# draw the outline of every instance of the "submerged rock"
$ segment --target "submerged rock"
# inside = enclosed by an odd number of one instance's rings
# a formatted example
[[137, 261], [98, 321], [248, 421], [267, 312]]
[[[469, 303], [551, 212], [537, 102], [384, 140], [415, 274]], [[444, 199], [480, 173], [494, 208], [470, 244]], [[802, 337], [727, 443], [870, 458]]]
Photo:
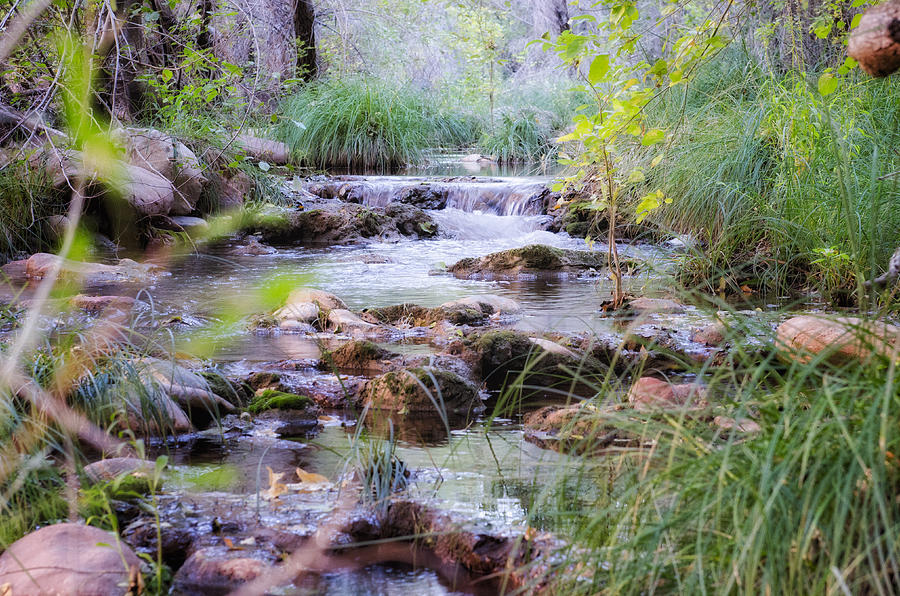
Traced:
[[84, 467], [84, 474], [91, 482], [98, 483], [114, 481], [123, 476], [132, 476], [136, 478], [147, 478], [155, 474], [155, 462], [131, 457], [117, 457], [100, 460]]
[[449, 346], [448, 352], [461, 357], [472, 369], [474, 375], [482, 380], [490, 387], [499, 388], [513, 381], [523, 380], [529, 385], [550, 388], [557, 386], [571, 387], [574, 380], [579, 386], [593, 374], [603, 373], [604, 367], [595, 359], [589, 356], [579, 356], [567, 348], [547, 340], [533, 338], [521, 332], [506, 330], [494, 330], [457, 341]]
[[677, 301], [669, 299], [650, 298], [642, 297], [631, 300], [628, 304], [628, 310], [638, 314], [649, 314], [653, 313], [666, 314], [676, 314], [684, 312], [685, 306]]
[[136, 303], [134, 298], [126, 296], [92, 296], [79, 294], [70, 298], [69, 303], [74, 307], [89, 313], [94, 314], [111, 311], [130, 312]]
[[807, 362], [821, 353], [827, 354], [827, 360], [834, 364], [843, 364], [852, 360], [865, 361], [876, 355], [895, 358], [900, 345], [900, 327], [877, 321], [870, 321], [853, 317], [828, 318], [816, 316], [805, 315], [790, 318], [777, 327], [777, 346], [790, 359]]
[[593, 269], [598, 270], [606, 267], [606, 256], [600, 253], [556, 248], [544, 245], [531, 245], [524, 247], [495, 253], [482, 257], [462, 259], [449, 267], [448, 271], [459, 277], [515, 277], [523, 273], [540, 274], [587, 271]]
[[455, 413], [467, 413], [480, 411], [484, 408], [476, 386], [453, 372], [429, 367], [419, 367], [386, 373], [368, 382], [364, 390], [366, 404], [373, 408], [407, 412], [425, 412], [436, 413], [440, 410]]
[[547, 406], [526, 415], [523, 420], [526, 440], [543, 448], [564, 452], [582, 453], [614, 447], [638, 446], [642, 444], [641, 438], [616, 426], [616, 416], [622, 416], [615, 407], [598, 408], [587, 404], [577, 404], [568, 406]]
[[175, 575], [173, 582], [173, 586], [176, 593], [187, 595], [226, 595], [242, 585], [259, 577], [274, 566], [270, 562], [245, 555], [239, 550], [232, 550], [227, 548], [207, 547], [198, 550], [191, 554]]
[[628, 402], [638, 411], [701, 409], [707, 407], [706, 396], [706, 388], [698, 383], [689, 383], [675, 384], [652, 377], [643, 377], [634, 382], [628, 393]]
[[1, 268], [13, 281], [20, 282], [31, 280], [41, 280], [48, 276], [55, 266], [59, 266], [59, 279], [78, 282], [92, 286], [130, 282], [145, 282], [163, 271], [161, 267], [151, 264], [141, 264], [129, 259], [122, 259], [115, 265], [63, 259], [56, 255], [47, 253], [37, 253], [22, 261], [12, 261]]
[[131, 549], [112, 534], [97, 528], [73, 523], [60, 523], [32, 532], [9, 546], [0, 557], [0, 591], [13, 596], [47, 594], [74, 596], [121, 595], [137, 593], [140, 583], [140, 560]]

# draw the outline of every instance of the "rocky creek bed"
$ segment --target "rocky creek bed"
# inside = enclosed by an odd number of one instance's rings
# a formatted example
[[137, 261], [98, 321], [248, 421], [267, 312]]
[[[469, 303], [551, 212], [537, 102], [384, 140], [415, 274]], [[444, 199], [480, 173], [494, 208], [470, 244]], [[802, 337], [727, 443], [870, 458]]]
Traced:
[[[43, 317], [42, 326], [56, 332], [115, 324], [117, 337], [164, 335], [180, 346], [189, 338], [217, 340], [203, 358], [178, 358], [154, 351], [128, 363], [149, 394], [126, 399], [120, 427], [148, 436], [149, 455], [169, 458], [165, 480], [156, 496], [159, 519], [125, 503], [119, 513], [124, 549], [162, 558], [173, 572], [174, 593], [224, 593], [268, 581], [283, 593], [416, 591], [424, 594], [496, 592], [499, 577], [510, 587], [540, 588], [542, 575], [555, 566], [554, 549], [564, 542], [565, 527], [539, 510], [549, 490], [589, 505], [596, 495], [579, 484], [576, 498], [567, 476], [592, 449], [644, 447], [653, 441], [633, 428], [663, 411], [686, 416], [714, 433], [753, 433], [758, 427], [751, 418], [734, 418], [721, 396], [708, 395], [701, 379], [684, 373], [727, 362], [729, 333], [773, 329], [782, 319], [761, 310], [716, 315], [665, 297], [665, 276], [678, 257], [670, 248], [637, 244], [622, 247], [628, 293], [642, 297], [617, 317], [598, 312], [599, 297], [609, 293], [602, 248], [562, 233], [560, 220], [546, 214], [554, 199], [540, 180], [314, 178], [289, 190], [297, 207], [272, 207], [252, 214], [238, 233], [195, 250], [163, 266], [119, 259], [102, 265], [59, 261], [47, 254], [4, 265], [10, 303], [27, 308], [31, 288], [57, 264], [64, 279], [82, 283], [82, 294], [56, 302], [60, 314]], [[360, 475], [361, 445], [391, 445], [397, 483], [387, 503], [364, 498], [376, 488]], [[783, 332], [784, 340], [806, 345], [820, 333], [836, 333], [799, 318]], [[95, 481], [148, 472], [139, 461], [122, 461], [95, 468]], [[276, 305], [263, 309], [260, 296], [286, 278], [293, 284]], [[112, 585], [129, 579], [128, 571], [103, 558]], [[523, 387], [512, 404], [501, 390], [516, 378]], [[0, 581], [11, 573], [10, 550], [0, 558]], [[78, 536], [80, 526], [66, 530], [72, 544], [96, 538]], [[236, 304], [249, 305], [235, 321], [227, 315]], [[147, 400], [166, 416], [147, 419]], [[611, 394], [598, 396], [596, 387], [612, 387]]]

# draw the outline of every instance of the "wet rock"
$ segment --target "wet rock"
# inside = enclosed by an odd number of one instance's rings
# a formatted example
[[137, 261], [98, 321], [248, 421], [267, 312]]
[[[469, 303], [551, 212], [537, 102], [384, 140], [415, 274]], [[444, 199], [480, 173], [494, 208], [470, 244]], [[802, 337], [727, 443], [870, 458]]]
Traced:
[[173, 569], [180, 568], [189, 555], [194, 539], [189, 521], [183, 518], [177, 519], [178, 523], [159, 521], [151, 516], [142, 516], [128, 523], [121, 533], [121, 538], [137, 552], [149, 556], [155, 561], [161, 547], [163, 562]]
[[316, 305], [321, 309], [329, 310], [338, 309], [347, 309], [346, 304], [339, 298], [333, 294], [320, 290], [312, 288], [300, 288], [291, 292], [286, 301], [286, 305], [311, 303]]
[[82, 294], [78, 294], [70, 299], [70, 304], [74, 307], [89, 313], [95, 314], [107, 311], [117, 311], [130, 312], [136, 303], [136, 299], [126, 296], [91, 296]]
[[361, 396], [366, 380], [359, 377], [343, 377], [339, 380], [333, 374], [328, 378], [302, 378], [291, 386], [294, 390], [308, 396], [319, 406], [323, 408], [341, 408], [358, 406], [361, 400]]
[[555, 342], [541, 338], [530, 337], [529, 340], [535, 345], [539, 347], [548, 353], [564, 357], [571, 360], [577, 360], [578, 356], [571, 350]]
[[385, 372], [391, 365], [390, 359], [400, 356], [391, 352], [369, 341], [361, 340], [353, 340], [342, 345], [338, 348], [324, 353], [322, 358], [320, 367], [330, 370], [335, 368], [343, 372], [348, 372], [352, 374], [377, 374]]
[[311, 400], [306, 396], [299, 395], [275, 389], [268, 388], [260, 391], [260, 393], [253, 397], [247, 407], [247, 410], [252, 413], [260, 413], [264, 411], [277, 409], [282, 410], [308, 410], [312, 404]]
[[259, 161], [263, 161], [277, 165], [283, 165], [288, 163], [290, 159], [290, 150], [284, 143], [277, 141], [261, 138], [247, 134], [241, 134], [236, 137], [235, 141], [238, 147], [242, 149], [251, 157]]
[[724, 416], [716, 416], [713, 420], [713, 425], [724, 430], [736, 430], [742, 433], [757, 433], [761, 431], [760, 425], [754, 420], [747, 418], [741, 418], [737, 419]]
[[373, 408], [407, 412], [424, 412], [437, 413], [439, 408], [447, 412], [460, 413], [478, 412], [484, 408], [478, 393], [477, 387], [456, 374], [449, 371], [428, 367], [420, 367], [386, 373], [368, 382], [364, 391], [366, 404]]
[[582, 453], [616, 447], [638, 446], [643, 443], [639, 437], [616, 426], [616, 417], [621, 415], [616, 407], [598, 408], [589, 404], [576, 404], [568, 406], [547, 406], [526, 415], [523, 420], [523, 424], [526, 440], [543, 448], [563, 452]]
[[816, 316], [805, 315], [791, 318], [783, 322], [777, 329], [777, 345], [786, 358], [805, 362], [822, 353], [826, 353], [828, 361], [834, 364], [843, 364], [853, 360], [866, 361], [876, 354], [883, 357], [894, 357], [900, 345], [900, 327], [876, 321], [868, 321], [853, 317], [828, 318]]
[[490, 156], [485, 156], [481, 154], [476, 153], [464, 156], [460, 161], [463, 163], [493, 164], [497, 163], [496, 159]]
[[319, 306], [310, 302], [297, 302], [295, 303], [289, 303], [275, 312], [274, 316], [282, 326], [289, 321], [299, 323], [311, 323], [319, 318]]
[[29, 534], [11, 545], [0, 557], [0, 592], [16, 596], [55, 594], [71, 596], [123, 595], [127, 593], [136, 593], [140, 578], [140, 560], [128, 546], [118, 541], [114, 535], [94, 527], [71, 523], [62, 523], [45, 527]]
[[92, 463], [84, 467], [84, 475], [93, 483], [111, 482], [123, 476], [132, 476], [136, 478], [146, 478], [152, 476], [155, 472], [155, 463], [151, 461], [129, 457], [117, 457], [102, 460]]
[[223, 375], [215, 371], [203, 371], [198, 373], [207, 383], [210, 390], [215, 394], [226, 399], [234, 406], [238, 408], [243, 407], [247, 404], [254, 395], [254, 390], [249, 384], [238, 381], [234, 381]]
[[244, 555], [241, 551], [232, 551], [225, 548], [207, 547], [192, 553], [174, 576], [173, 587], [176, 593], [187, 595], [226, 595], [242, 585], [259, 577], [273, 567], [270, 562]]
[[327, 319], [329, 326], [334, 332], [358, 337], [372, 334], [377, 332], [378, 326], [372, 323], [366, 321], [350, 311], [345, 309], [334, 309], [329, 312]]
[[454, 325], [472, 325], [484, 323], [486, 316], [478, 305], [459, 303], [449, 303], [436, 308], [428, 308], [408, 303], [373, 309], [367, 309], [364, 313], [378, 321], [398, 326], [413, 327], [427, 327], [437, 323], [445, 321]]
[[142, 363], [140, 374], [144, 379], [155, 382], [165, 390], [169, 396], [175, 400], [182, 406], [189, 409], [203, 409], [209, 411], [220, 409], [226, 412], [234, 411], [234, 407], [230, 402], [212, 391], [206, 379], [202, 376], [187, 369], [171, 361], [158, 359], [145, 359]]
[[219, 183], [220, 191], [218, 195], [218, 209], [224, 212], [233, 211], [239, 209], [244, 203], [245, 198], [251, 193], [255, 185], [252, 179], [243, 170], [232, 170], [219, 177]]
[[205, 235], [209, 230], [209, 225], [207, 221], [202, 218], [183, 215], [177, 215], [170, 218], [177, 230], [185, 232], [191, 237], [197, 237]]
[[393, 224], [401, 235], [410, 237], [427, 238], [433, 237], [438, 233], [438, 228], [431, 217], [421, 208], [401, 203], [391, 203], [385, 209], [385, 215], [393, 220]]
[[273, 254], [277, 252], [276, 248], [263, 244], [256, 236], [249, 236], [241, 242], [228, 248], [228, 254], [232, 256], [257, 256]]
[[421, 209], [439, 210], [445, 208], [447, 203], [447, 198], [446, 193], [429, 184], [423, 184], [405, 188], [401, 190], [396, 200], [401, 203], [412, 205]]
[[719, 321], [714, 323], [710, 323], [702, 327], [694, 329], [691, 336], [692, 341], [713, 347], [722, 345], [725, 341], [727, 330], [726, 326]]
[[188, 215], [195, 209], [207, 179], [203, 174], [200, 162], [191, 150], [175, 138], [159, 130], [130, 128], [126, 130], [126, 156], [131, 163], [162, 177], [172, 183], [174, 191], [174, 200], [168, 212], [177, 215]]
[[674, 300], [641, 297], [631, 300], [628, 304], [628, 309], [637, 314], [649, 314], [653, 313], [666, 314], [675, 314], [684, 312], [686, 306]]
[[527, 381], [528, 385], [551, 388], [558, 385], [572, 386], [573, 377], [571, 371], [585, 380], [594, 374], [603, 373], [604, 367], [592, 357], [580, 356], [558, 344], [549, 351], [533, 339], [524, 333], [507, 330], [496, 330], [477, 335], [473, 335], [448, 346], [448, 354], [460, 356], [472, 369], [474, 375], [484, 381], [489, 387], [500, 388], [513, 381]]
[[675, 384], [652, 377], [643, 377], [634, 382], [628, 393], [627, 400], [635, 409], [640, 411], [701, 409], [707, 407], [705, 387], [698, 383], [689, 383]]
[[521, 311], [521, 307], [515, 300], [491, 294], [471, 296], [459, 299], [442, 304], [440, 308], [447, 309], [456, 308], [460, 306], [477, 309], [481, 311], [486, 315], [498, 314], [503, 315], [515, 314]]
[[155, 265], [138, 263], [129, 259], [122, 259], [115, 265], [68, 260], [49, 253], [37, 253], [22, 261], [14, 261], [3, 266], [3, 271], [14, 281], [40, 280], [47, 276], [55, 265], [59, 264], [59, 278], [70, 281], [75, 281], [94, 286], [130, 282], [143, 282], [162, 272], [162, 268]]
[[378, 241], [396, 241], [403, 237], [430, 238], [437, 233], [438, 227], [427, 213], [410, 205], [392, 204], [385, 208], [373, 207], [341, 202], [323, 202], [308, 210], [284, 212], [280, 217], [258, 217], [246, 224], [246, 230], [260, 234], [264, 241], [275, 244], [340, 245]]
[[601, 253], [563, 249], [542, 245], [530, 245], [525, 247], [494, 253], [483, 257], [463, 259], [448, 268], [448, 271], [459, 277], [467, 278], [478, 277], [515, 277], [521, 274], [541, 274], [583, 271], [606, 268], [606, 256]]

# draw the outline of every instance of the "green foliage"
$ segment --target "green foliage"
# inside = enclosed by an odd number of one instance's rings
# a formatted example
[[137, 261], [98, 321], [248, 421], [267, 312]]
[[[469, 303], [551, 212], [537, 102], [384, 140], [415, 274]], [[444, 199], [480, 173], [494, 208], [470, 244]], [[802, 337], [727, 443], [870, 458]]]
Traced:
[[309, 84], [285, 101], [282, 107], [283, 117], [279, 130], [280, 136], [291, 148], [301, 163], [316, 167], [338, 166], [387, 170], [420, 160], [425, 148], [442, 144], [459, 145], [472, 135], [471, 122], [462, 117], [435, 111], [424, 96], [407, 87], [395, 88], [381, 81], [363, 78], [349, 78], [340, 80], [326, 79]]
[[54, 249], [58, 240], [57, 235], [48, 223], [48, 217], [55, 215], [63, 215], [66, 211], [66, 204], [62, 197], [52, 189], [49, 182], [44, 175], [27, 166], [25, 160], [11, 162], [0, 170], [0, 238], [0, 260], [8, 260], [23, 252], [31, 252]]
[[[759, 291], [783, 294], [820, 281], [821, 248], [831, 246], [846, 247], [852, 261], [841, 272], [849, 273], [861, 265], [867, 277], [876, 274], [874, 263], [885, 263], [898, 242], [899, 213], [890, 206], [899, 199], [893, 173], [900, 169], [900, 159], [893, 149], [898, 141], [895, 79], [869, 80], [850, 72], [834, 92], [823, 99], [817, 89], [817, 77], [797, 75], [773, 76], [761, 70], [735, 48], [703, 67], [690, 87], [678, 90], [667, 102], [652, 105], [647, 118], [658, 125], [676, 128], [677, 133], [657, 167], [648, 167], [647, 183], [638, 189], [660, 188], [676, 202], [657, 210], [648, 219], [665, 229], [693, 234], [708, 245], [703, 255], [692, 258], [684, 273], [685, 283], [717, 292], [722, 284], [735, 290], [744, 283]], [[636, 163], [647, 166], [656, 153], [650, 150], [636, 156]], [[858, 254], [851, 248], [851, 231], [858, 237]]]
[[63, 497], [64, 481], [58, 470], [47, 461], [39, 461], [33, 468], [25, 467], [11, 480], [0, 485], [0, 550], [4, 550], [9, 545], [40, 525], [65, 518], [69, 506]]

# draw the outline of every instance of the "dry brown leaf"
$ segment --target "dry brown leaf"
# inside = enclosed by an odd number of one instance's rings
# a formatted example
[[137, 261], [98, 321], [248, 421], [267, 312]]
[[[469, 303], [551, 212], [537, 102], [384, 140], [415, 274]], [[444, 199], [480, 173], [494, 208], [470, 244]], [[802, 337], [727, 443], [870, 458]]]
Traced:
[[328, 483], [329, 479], [322, 475], [314, 473], [310, 473], [305, 471], [298, 467], [297, 466], [296, 473], [298, 478], [300, 482], [305, 483]]
[[276, 473], [267, 465], [267, 469], [269, 477], [269, 488], [263, 492], [263, 497], [272, 500], [277, 499], [282, 494], [287, 492], [287, 487], [281, 480], [285, 473]]

